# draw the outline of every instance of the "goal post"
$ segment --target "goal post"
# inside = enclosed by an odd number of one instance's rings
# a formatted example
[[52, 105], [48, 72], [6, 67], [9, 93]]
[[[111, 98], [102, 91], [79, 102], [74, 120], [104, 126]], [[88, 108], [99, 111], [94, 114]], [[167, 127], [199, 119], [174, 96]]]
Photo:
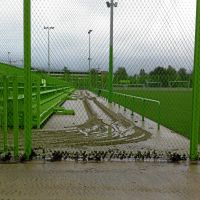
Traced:
[[189, 88], [190, 86], [190, 81], [169, 81], [168, 84], [168, 86], [174, 88], [172, 87], [179, 88], [177, 87], [181, 88], [179, 87], [185, 88]]
[[152, 82], [153, 81], [147, 81], [146, 83], [146, 87], [162, 87], [162, 83], [160, 82], [154, 82], [156, 81]]
[[145, 84], [113, 84], [113, 87], [118, 88], [126, 88], [124, 89], [131, 88], [144, 88], [145, 86]]

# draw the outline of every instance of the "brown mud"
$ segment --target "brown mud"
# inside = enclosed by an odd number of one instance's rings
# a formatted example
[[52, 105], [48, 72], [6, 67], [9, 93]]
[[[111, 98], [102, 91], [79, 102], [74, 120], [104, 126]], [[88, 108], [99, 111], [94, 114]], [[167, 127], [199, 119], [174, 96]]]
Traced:
[[[85, 123], [79, 125], [73, 126], [68, 126], [64, 127], [64, 130], [46, 130], [34, 131], [34, 135], [41, 135], [37, 141], [37, 137], [33, 137], [34, 144], [38, 145], [35, 147], [42, 146], [49, 148], [59, 148], [76, 147], [80, 147], [86, 145], [93, 146], [110, 145], [138, 142], [150, 138], [151, 134], [135, 126], [133, 122], [129, 120], [120, 114], [116, 113], [98, 101], [95, 97], [91, 97], [89, 93], [82, 90], [76, 97], [83, 102], [84, 108], [87, 114], [88, 118]], [[110, 123], [106, 119], [102, 119], [102, 117], [98, 117], [97, 112], [103, 112], [109, 119]], [[97, 107], [98, 111], [93, 108], [92, 103], [94, 103]]]
[[[162, 126], [160, 130], [157, 130], [157, 124], [154, 122], [145, 118], [144, 122], [142, 121], [140, 116], [135, 112], [133, 117], [130, 110], [124, 111], [124, 107], [118, 107], [117, 105], [109, 104], [102, 98], [97, 96], [90, 92], [86, 91], [76, 91], [72, 96], [78, 100], [69, 100], [62, 105], [67, 108], [74, 109], [76, 114], [75, 116], [65, 116], [53, 115], [42, 129], [32, 131], [32, 144], [34, 149], [40, 147], [42, 148], [55, 150], [74, 151], [84, 150], [91, 151], [107, 151], [111, 149], [130, 152], [147, 151], [168, 152], [168, 151], [187, 154], [189, 146], [189, 140], [178, 134]], [[24, 135], [22, 130], [19, 135], [20, 152], [23, 151], [24, 143]], [[9, 149], [12, 150], [13, 142], [13, 133], [8, 134]], [[0, 134], [0, 140], [2, 140], [2, 134]]]

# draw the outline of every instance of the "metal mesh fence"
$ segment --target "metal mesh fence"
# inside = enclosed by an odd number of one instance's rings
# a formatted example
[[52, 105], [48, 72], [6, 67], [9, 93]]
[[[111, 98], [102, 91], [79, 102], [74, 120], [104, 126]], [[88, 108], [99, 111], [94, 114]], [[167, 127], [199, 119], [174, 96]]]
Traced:
[[[33, 147], [38, 151], [51, 157], [51, 150], [82, 151], [110, 151], [112, 156], [112, 150], [132, 152], [136, 155], [140, 152], [153, 154], [157, 153], [160, 157], [165, 157], [173, 152], [188, 154], [192, 117], [192, 98], [195, 28], [195, 10], [196, 4], [194, 0], [173, 1], [169, 0], [136, 1], [120, 0], [114, 4], [99, 0], [85, 0], [59, 1], [55, 0], [31, 1], [31, 91], [23, 89], [28, 86], [26, 70], [24, 77], [24, 70], [27, 66], [24, 60], [26, 50], [23, 39], [23, 0], [0, 2], [5, 9], [0, 13], [1, 23], [0, 41], [1, 93], [1, 127], [3, 131], [1, 135], [1, 141], [7, 142], [4, 132], [9, 128], [8, 141], [14, 140], [13, 145], [9, 142], [10, 150], [14, 149], [15, 158], [19, 155], [18, 150], [18, 138], [20, 142], [20, 153], [23, 154], [23, 143], [25, 143], [25, 151]], [[114, 12], [113, 47], [110, 36], [110, 12], [113, 6]], [[29, 121], [32, 129], [32, 134], [23, 131]], [[30, 119], [27, 123], [27, 106], [31, 106]], [[25, 102], [24, 97], [30, 93], [31, 95], [29, 101]], [[5, 102], [6, 96], [5, 87], [8, 87], [8, 98]], [[3, 119], [7, 110], [7, 119]], [[6, 152], [5, 146], [1, 148]], [[111, 46], [109, 51], [109, 42]]]

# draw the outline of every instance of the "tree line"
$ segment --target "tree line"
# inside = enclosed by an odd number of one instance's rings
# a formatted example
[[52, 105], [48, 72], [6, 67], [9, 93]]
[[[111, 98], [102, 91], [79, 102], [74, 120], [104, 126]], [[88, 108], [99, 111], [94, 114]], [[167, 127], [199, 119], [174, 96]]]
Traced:
[[[155, 68], [149, 72], [146, 72], [143, 68], [137, 73], [133, 75], [129, 75], [125, 67], [119, 67], [113, 75], [113, 84], [145, 84], [148, 82], [159, 82], [162, 87], [168, 87], [170, 81], [188, 81], [190, 84], [190, 88], [192, 84], [192, 73], [188, 73], [186, 69], [185, 68], [181, 68], [177, 70], [173, 67], [169, 65], [168, 67], [161, 67], [159, 66]], [[90, 73], [91, 77], [91, 82], [93, 86], [97, 86], [97, 82], [102, 82], [100, 83], [102, 87], [106, 87], [108, 80], [108, 72], [104, 71], [104, 73], [100, 72], [96, 69], [92, 68], [89, 74], [89, 72], [88, 71], [88, 76]], [[64, 74], [64, 79], [68, 81], [68, 82], [72, 81], [73, 78], [74, 81], [74, 77], [72, 78], [71, 75], [71, 71], [66, 67], [65, 66], [63, 70]], [[89, 82], [89, 76], [88, 78], [87, 82], [88, 80]]]
[[148, 82], [160, 82], [163, 88], [169, 86], [169, 82], [172, 81], [190, 81], [188, 82], [192, 83], [192, 73], [188, 73], [186, 69], [185, 68], [181, 68], [177, 70], [171, 66], [170, 65], [167, 67], [161, 67], [159, 66], [155, 68], [151, 71], [147, 73], [145, 70], [146, 69], [141, 69], [139, 73], [131, 76], [129, 75], [128, 74], [125, 67], [119, 67], [115, 73], [114, 74], [114, 78], [113, 82], [116, 84], [122, 84], [128, 82], [126, 83], [135, 84], [145, 84]]

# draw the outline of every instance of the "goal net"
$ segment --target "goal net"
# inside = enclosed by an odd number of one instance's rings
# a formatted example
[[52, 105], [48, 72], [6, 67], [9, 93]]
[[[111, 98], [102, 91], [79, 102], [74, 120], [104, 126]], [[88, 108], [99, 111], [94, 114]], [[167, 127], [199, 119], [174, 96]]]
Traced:
[[181, 87], [184, 88], [189, 88], [190, 86], [190, 81], [169, 81], [169, 87], [176, 88], [180, 87], [179, 88]]
[[146, 82], [146, 87], [161, 87], [162, 85], [162, 83], [160, 82]]
[[145, 86], [145, 84], [114, 84], [112, 85], [116, 88], [126, 88], [124, 89], [133, 88], [144, 88]]

